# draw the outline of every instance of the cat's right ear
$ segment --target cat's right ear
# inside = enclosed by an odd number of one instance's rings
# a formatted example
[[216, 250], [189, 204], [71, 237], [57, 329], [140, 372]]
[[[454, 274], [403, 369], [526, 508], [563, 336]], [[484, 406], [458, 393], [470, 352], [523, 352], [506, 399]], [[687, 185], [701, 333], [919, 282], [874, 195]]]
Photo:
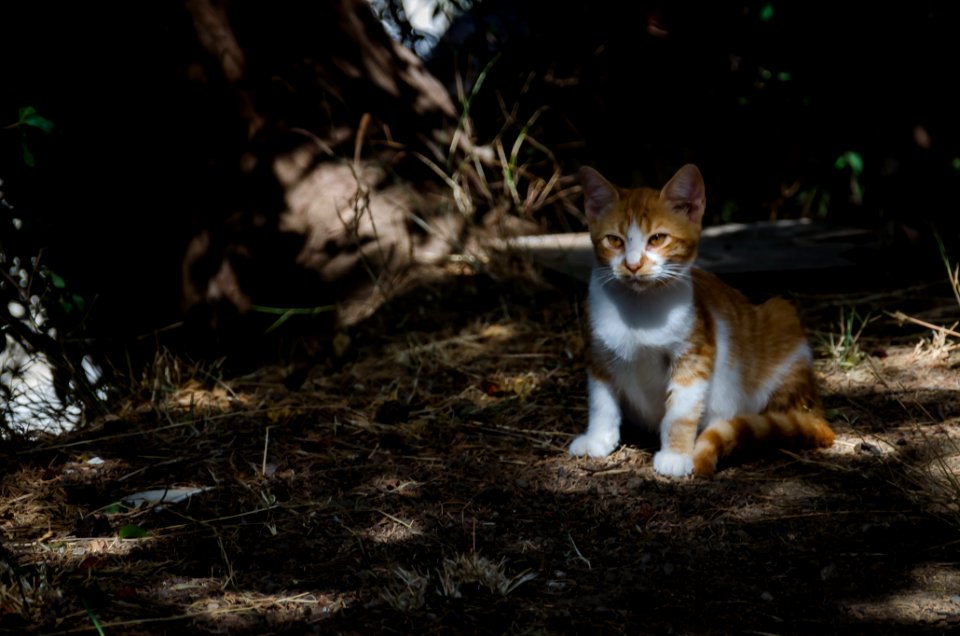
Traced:
[[706, 199], [703, 178], [698, 168], [692, 164], [685, 164], [677, 172], [662, 188], [660, 196], [661, 201], [671, 202], [673, 211], [681, 212], [693, 223], [700, 225], [705, 208]]
[[584, 194], [584, 207], [588, 220], [593, 221], [612, 208], [618, 200], [618, 195], [615, 187], [603, 177], [595, 169], [585, 166], [580, 168], [579, 174]]

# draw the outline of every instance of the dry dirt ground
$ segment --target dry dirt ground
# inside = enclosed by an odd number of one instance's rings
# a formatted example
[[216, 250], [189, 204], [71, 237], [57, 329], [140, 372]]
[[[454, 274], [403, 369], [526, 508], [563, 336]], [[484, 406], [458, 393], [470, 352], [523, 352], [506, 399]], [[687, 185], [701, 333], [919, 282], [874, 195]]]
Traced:
[[[586, 423], [582, 286], [566, 279], [449, 274], [389, 303], [338, 343], [341, 357], [318, 363], [301, 383], [281, 367], [231, 379], [162, 355], [142, 392], [85, 430], [38, 442], [0, 459], [0, 633], [166, 634], [171, 633], [289, 634], [332, 633], [934, 634], [960, 630], [960, 513], [957, 508], [960, 422], [960, 350], [920, 328], [895, 326], [880, 310], [957, 308], [945, 281], [903, 292], [862, 291], [832, 296], [793, 294], [811, 330], [826, 407], [839, 435], [835, 447], [823, 452], [775, 452], [726, 463], [714, 479], [667, 480], [653, 474], [650, 462], [655, 440], [635, 436], [606, 460], [569, 459], [564, 448]], [[202, 488], [180, 502], [134, 505], [138, 492]], [[859, 321], [848, 327], [850, 307], [876, 317], [856, 339]]]

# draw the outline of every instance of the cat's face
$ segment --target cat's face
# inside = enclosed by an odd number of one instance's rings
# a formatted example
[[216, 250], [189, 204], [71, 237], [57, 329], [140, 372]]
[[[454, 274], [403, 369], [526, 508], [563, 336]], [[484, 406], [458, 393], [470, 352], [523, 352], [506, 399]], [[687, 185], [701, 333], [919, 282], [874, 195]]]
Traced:
[[585, 210], [598, 263], [609, 274], [610, 280], [616, 280], [638, 290], [670, 283], [684, 277], [695, 260], [700, 236], [700, 226], [705, 204], [704, 186], [701, 174], [695, 166], [689, 164], [682, 167], [660, 191], [647, 188], [619, 189], [591, 168], [582, 168], [580, 174], [585, 196]]

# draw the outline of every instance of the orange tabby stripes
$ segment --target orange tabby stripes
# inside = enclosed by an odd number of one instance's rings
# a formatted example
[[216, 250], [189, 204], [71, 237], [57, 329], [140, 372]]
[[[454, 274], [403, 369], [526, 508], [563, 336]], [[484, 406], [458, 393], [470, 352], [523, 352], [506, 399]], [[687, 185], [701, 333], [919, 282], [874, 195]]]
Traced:
[[581, 170], [587, 216], [596, 259], [590, 286], [591, 359], [589, 379], [589, 419], [587, 431], [570, 444], [571, 455], [606, 456], [618, 445], [623, 421], [644, 425], [660, 433], [661, 449], [654, 457], [654, 471], [667, 476], [713, 475], [719, 460], [739, 448], [749, 446], [827, 447], [835, 437], [822, 415], [808, 346], [796, 310], [782, 298], [756, 306], [711, 274], [694, 267], [706, 197], [701, 173], [688, 163], [659, 191], [648, 188], [620, 189], [588, 167]]

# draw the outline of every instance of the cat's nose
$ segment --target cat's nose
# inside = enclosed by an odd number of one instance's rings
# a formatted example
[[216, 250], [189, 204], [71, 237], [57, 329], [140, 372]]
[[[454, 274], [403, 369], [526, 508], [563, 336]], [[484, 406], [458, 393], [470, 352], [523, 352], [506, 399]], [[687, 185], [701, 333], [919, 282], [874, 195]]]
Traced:
[[639, 261], [635, 263], [631, 263], [624, 260], [624, 267], [633, 274], [636, 274], [640, 270], [642, 263]]

